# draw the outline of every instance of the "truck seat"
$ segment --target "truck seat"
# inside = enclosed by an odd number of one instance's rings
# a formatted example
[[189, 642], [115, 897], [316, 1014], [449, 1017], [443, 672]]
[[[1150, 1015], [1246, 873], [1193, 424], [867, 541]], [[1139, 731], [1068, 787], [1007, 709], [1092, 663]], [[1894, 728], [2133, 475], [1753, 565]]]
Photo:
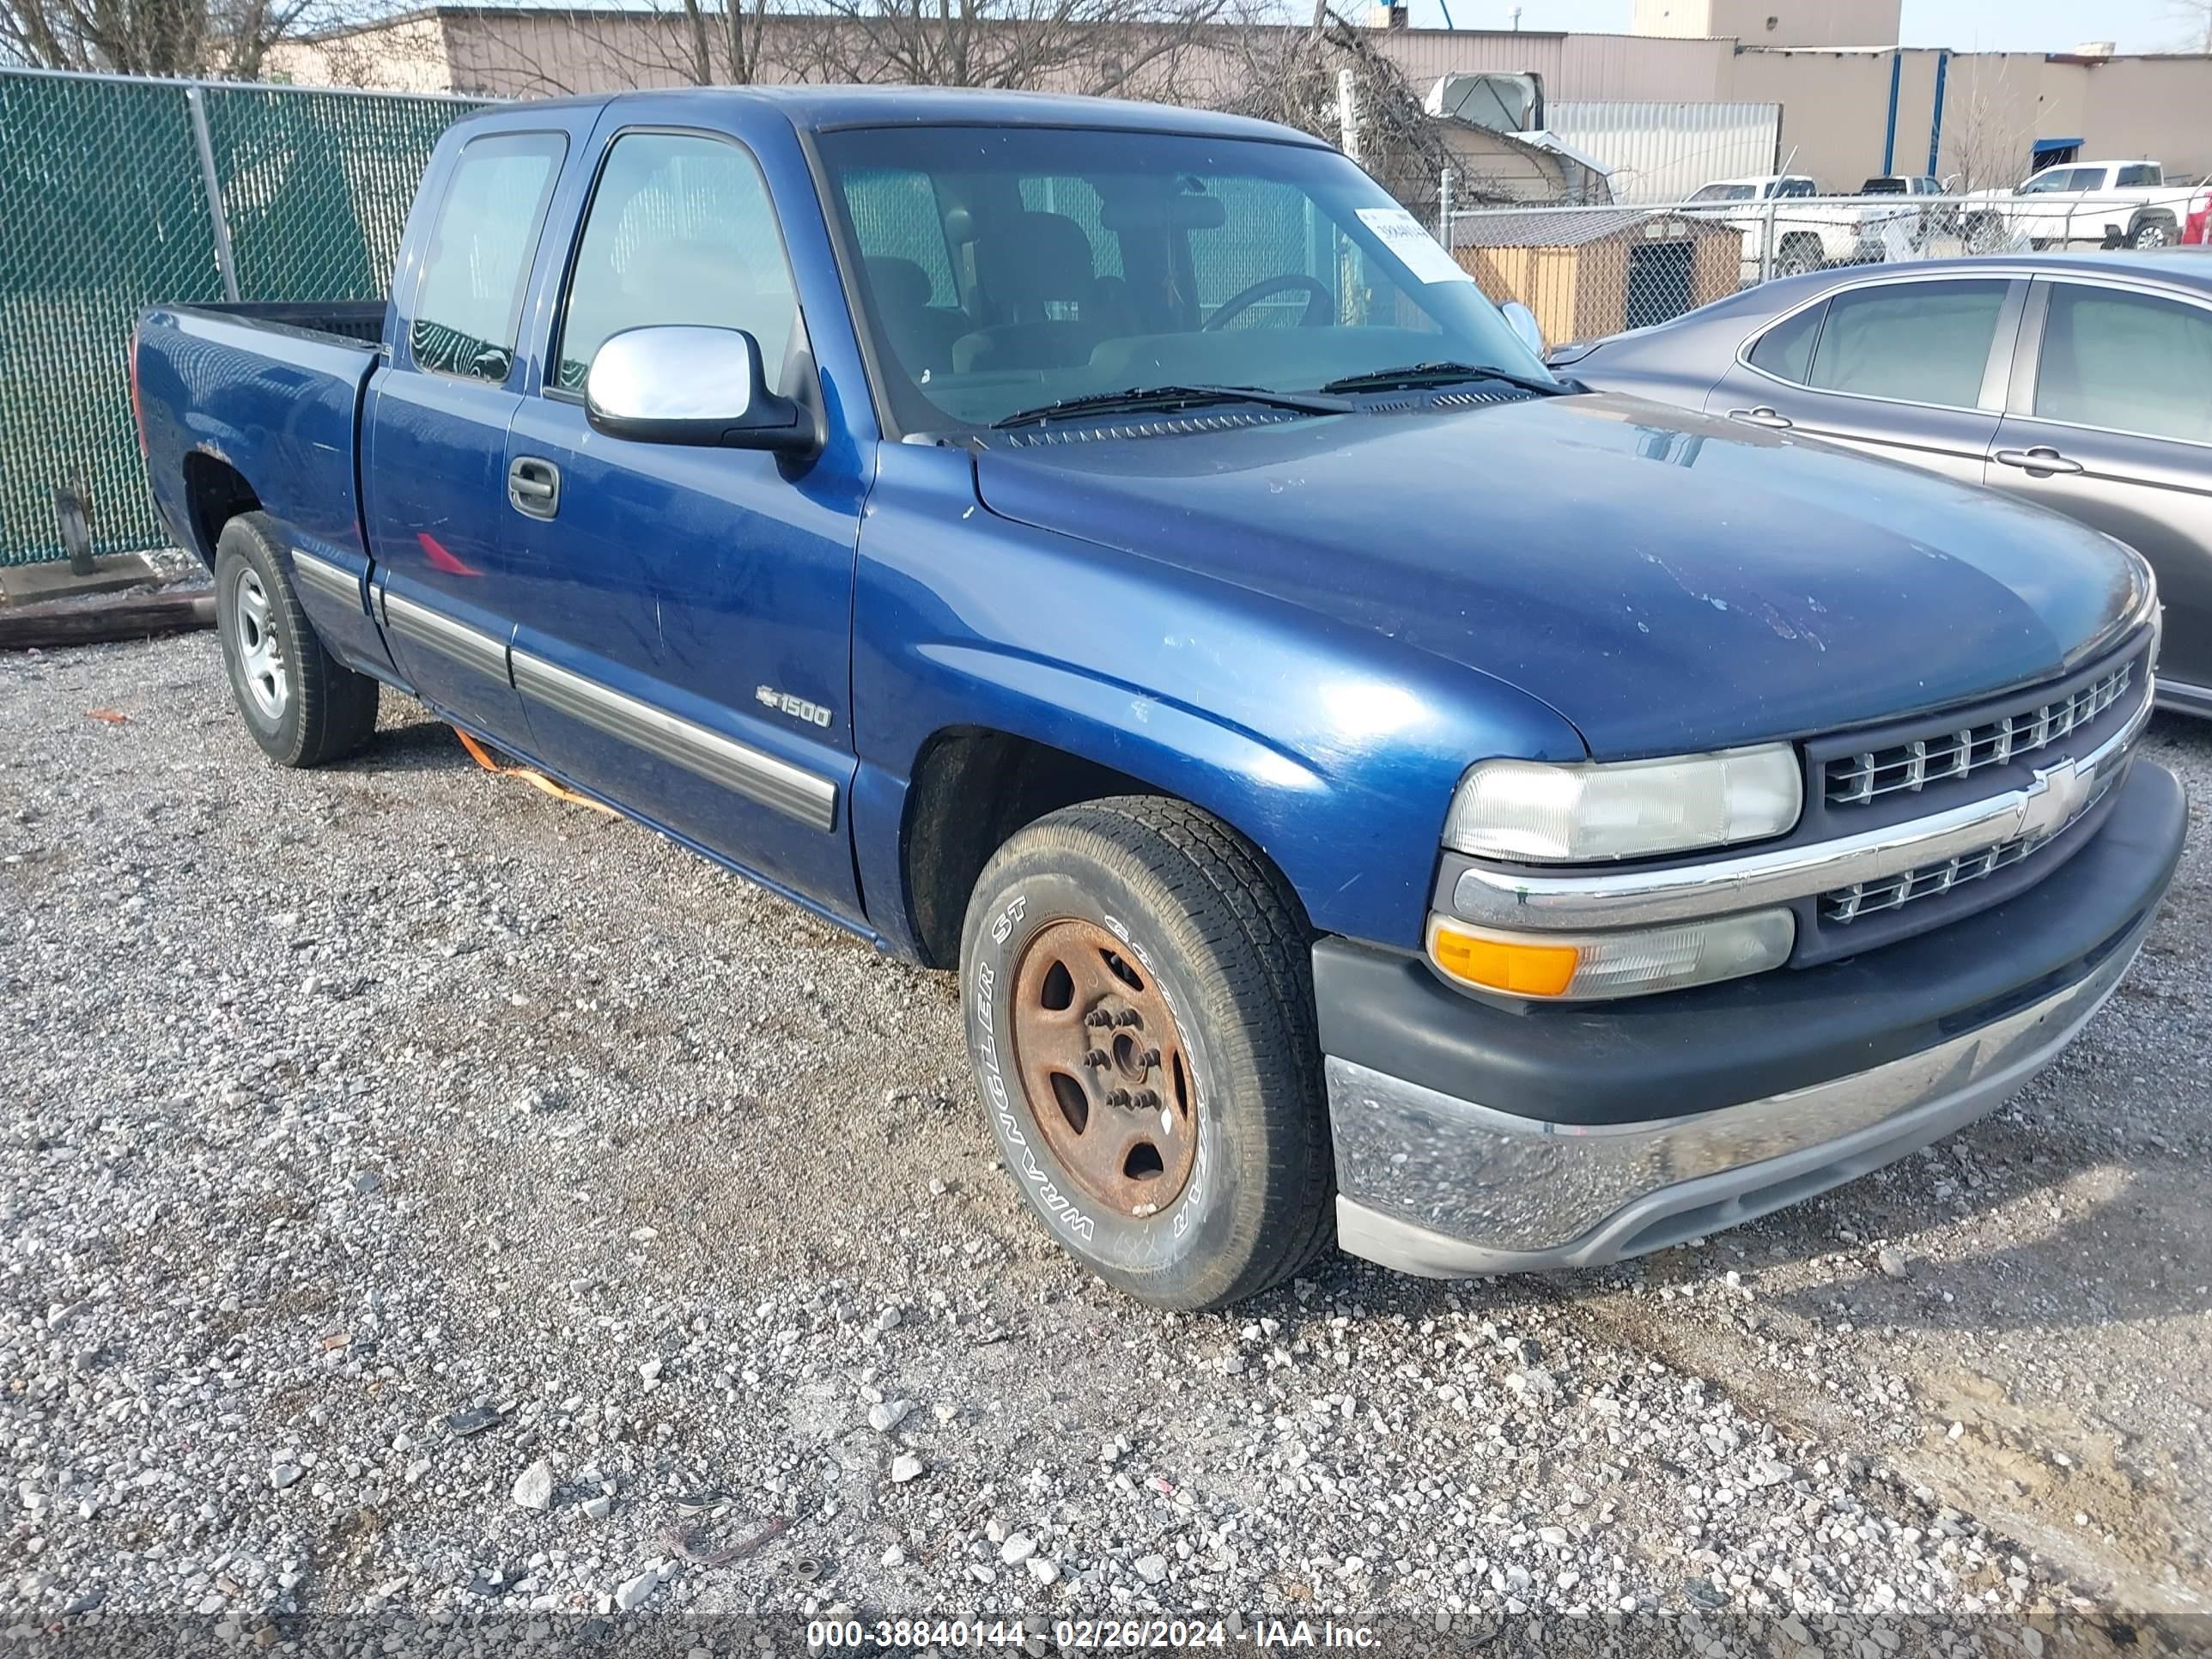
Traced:
[[990, 322], [955, 343], [952, 366], [957, 372], [1067, 368], [1087, 363], [1097, 343], [1128, 327], [1112, 313], [1119, 307], [1093, 269], [1091, 241], [1077, 221], [1060, 214], [1024, 210], [975, 243], [978, 281]]

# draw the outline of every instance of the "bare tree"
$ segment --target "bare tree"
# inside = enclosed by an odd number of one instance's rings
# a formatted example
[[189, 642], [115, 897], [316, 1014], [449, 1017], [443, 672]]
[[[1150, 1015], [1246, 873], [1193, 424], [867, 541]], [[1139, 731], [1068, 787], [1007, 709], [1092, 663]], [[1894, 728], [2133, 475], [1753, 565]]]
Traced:
[[2002, 55], [1991, 68], [1983, 58], [1971, 58], [1963, 86], [1954, 79], [1945, 119], [1942, 163], [1955, 172], [1960, 192], [2007, 186], [2017, 181], [2027, 164], [2028, 137], [2015, 104], [2011, 84], [2011, 57]]
[[1434, 209], [1443, 170], [1453, 161], [1435, 121], [1425, 112], [1421, 97], [1400, 70], [1325, 0], [1317, 0], [1310, 23], [1302, 26], [1270, 22], [1265, 14], [1242, 16], [1204, 64], [1194, 89], [1210, 106], [1296, 127], [1335, 144], [1342, 137], [1340, 89], [1342, 70], [1352, 71], [1360, 164], [1403, 204], [1419, 212]]
[[359, 14], [349, 11], [353, 0], [0, 0], [0, 61], [14, 60], [36, 67], [141, 75], [210, 75], [250, 80], [262, 76], [270, 47]]
[[531, 12], [499, 12], [479, 21], [476, 26], [494, 33], [499, 43], [482, 85], [472, 82], [466, 89], [506, 95], [537, 95], [652, 87], [732, 85], [793, 79], [782, 64], [789, 43], [783, 39], [781, 0], [623, 0], [623, 3]]
[[2168, 10], [2176, 23], [2185, 31], [2175, 43], [2179, 51], [2212, 55], [2212, 0], [2168, 0]]
[[1183, 64], [1227, 9], [1228, 0], [816, 0], [810, 17], [793, 28], [795, 74], [801, 78], [862, 82], [894, 82], [986, 88], [1017, 88], [1162, 99], [1177, 95]]

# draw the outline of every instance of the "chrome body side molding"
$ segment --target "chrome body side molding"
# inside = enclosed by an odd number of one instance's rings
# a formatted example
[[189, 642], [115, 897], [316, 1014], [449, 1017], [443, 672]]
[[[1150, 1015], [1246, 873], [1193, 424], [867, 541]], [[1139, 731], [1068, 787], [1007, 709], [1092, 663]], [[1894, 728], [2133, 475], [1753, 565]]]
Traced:
[[512, 652], [513, 681], [520, 695], [825, 833], [836, 828], [838, 787], [835, 781], [524, 652]]
[[295, 546], [289, 549], [294, 574], [299, 585], [358, 614], [364, 614], [362, 577], [328, 560]]
[[392, 632], [463, 667], [504, 684], [510, 684], [506, 642], [411, 600], [385, 592], [380, 595], [384, 623]]

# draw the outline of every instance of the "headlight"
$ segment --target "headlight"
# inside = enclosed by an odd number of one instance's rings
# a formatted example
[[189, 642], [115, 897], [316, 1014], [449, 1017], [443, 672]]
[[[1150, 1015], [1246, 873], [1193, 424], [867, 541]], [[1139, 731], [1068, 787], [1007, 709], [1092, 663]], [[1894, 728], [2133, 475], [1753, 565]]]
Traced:
[[1510, 760], [1484, 761], [1468, 770], [1455, 793], [1443, 837], [1447, 847], [1473, 856], [1529, 863], [1563, 864], [1624, 859], [1729, 844], [1785, 834], [1796, 822], [1802, 807], [1802, 772], [1793, 747], [1778, 744], [1678, 758], [1607, 763], [1554, 764]]
[[1477, 928], [1432, 914], [1426, 940], [1431, 960], [1447, 977], [1478, 988], [1537, 1000], [1578, 1000], [1636, 996], [1729, 979], [1778, 967], [1788, 959], [1795, 943], [1795, 916], [1787, 908], [1775, 908], [1701, 921], [1610, 933], [1577, 934], [1534, 934]]

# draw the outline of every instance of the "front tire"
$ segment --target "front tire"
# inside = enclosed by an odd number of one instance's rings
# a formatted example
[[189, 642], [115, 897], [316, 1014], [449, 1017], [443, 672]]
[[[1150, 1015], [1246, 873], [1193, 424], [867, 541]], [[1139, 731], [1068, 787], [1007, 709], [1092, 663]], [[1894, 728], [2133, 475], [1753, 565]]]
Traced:
[[378, 682], [339, 663], [323, 645], [301, 607], [288, 573], [279, 559], [273, 525], [264, 514], [252, 513], [231, 519], [218, 538], [215, 571], [217, 628], [234, 700], [250, 734], [270, 758], [287, 768], [311, 768], [341, 758], [361, 747], [375, 730], [380, 693]]
[[969, 1043], [991, 1130], [1025, 1200], [1056, 1240], [1110, 1284], [1152, 1305], [1184, 1310], [1218, 1308], [1255, 1295], [1299, 1271], [1333, 1241], [1334, 1170], [1312, 997], [1309, 932], [1289, 888], [1249, 843], [1212, 816], [1177, 801], [1129, 796], [1072, 806], [1025, 827], [998, 851], [977, 882], [964, 925], [960, 971]]
[[1790, 239], [1784, 241], [1776, 264], [1777, 277], [1785, 277], [1808, 274], [1823, 268], [1825, 260], [1818, 243], [1806, 239]]

